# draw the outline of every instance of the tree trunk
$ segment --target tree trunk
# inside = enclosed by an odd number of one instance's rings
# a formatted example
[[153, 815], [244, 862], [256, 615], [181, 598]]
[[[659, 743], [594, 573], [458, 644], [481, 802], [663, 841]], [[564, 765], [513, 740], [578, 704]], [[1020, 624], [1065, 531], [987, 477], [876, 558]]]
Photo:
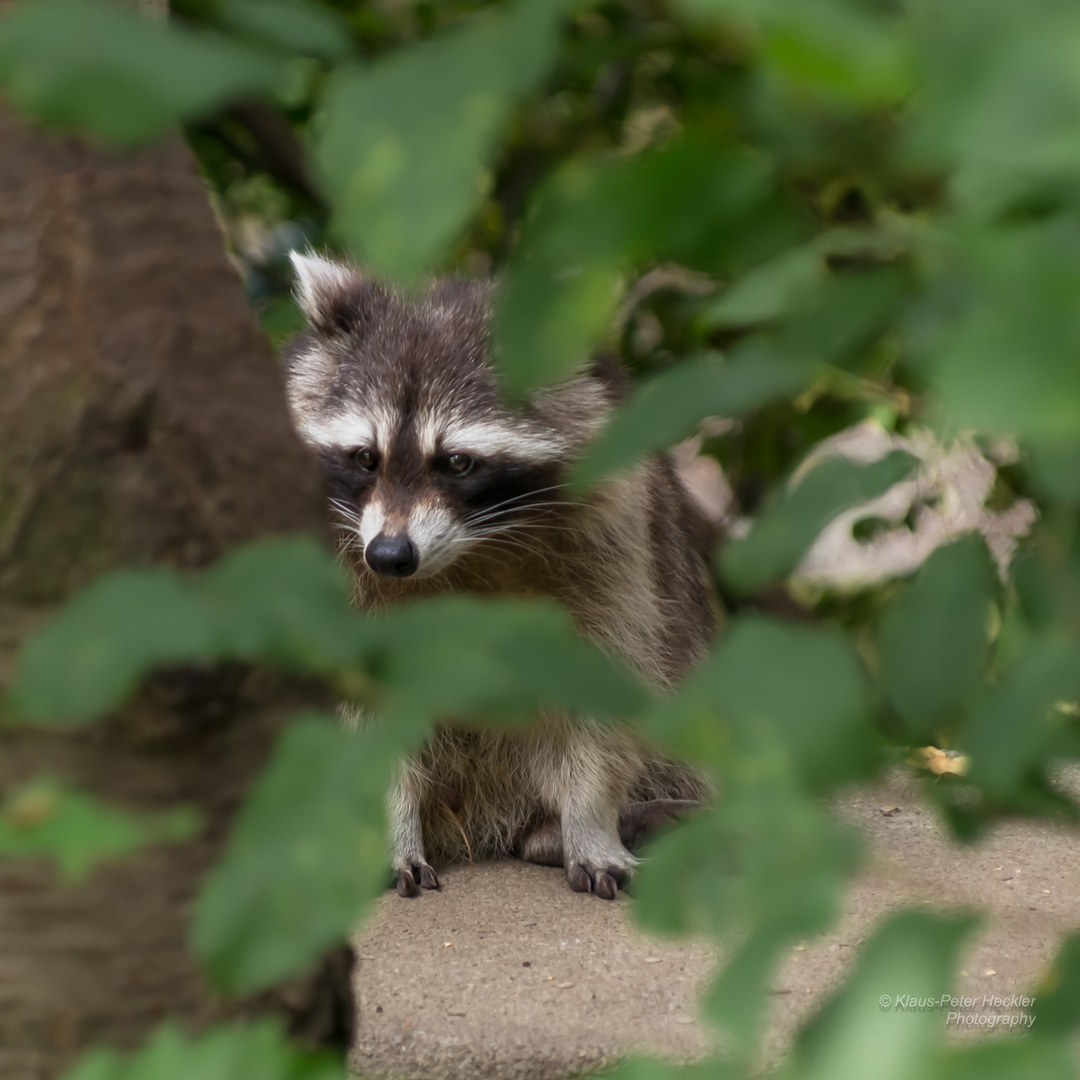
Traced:
[[[18, 643], [73, 591], [101, 572], [122, 564], [163, 563], [196, 570], [234, 544], [272, 533], [321, 530], [318, 477], [290, 430], [273, 358], [250, 313], [190, 154], [176, 138], [145, 152], [115, 155], [78, 140], [33, 131], [0, 106], [0, 688], [7, 682]], [[136, 811], [194, 804], [207, 824], [198, 841], [159, 847], [99, 868], [82, 885], [64, 886], [47, 866], [10, 860], [0, 863], [0, 1075], [6, 1080], [50, 1078], [89, 1045], [132, 1046], [166, 1017], [195, 1026], [238, 1010], [214, 995], [186, 947], [186, 924], [201, 875], [218, 855], [229, 817], [285, 718], [319, 692], [263, 670], [240, 674], [180, 672], [156, 682], [119, 715], [76, 732], [0, 727], [0, 797], [31, 777], [53, 775]], [[350, 1013], [308, 981], [308, 997], [294, 987], [289, 1002], [316, 1038]], [[323, 1023], [310, 1010], [327, 1007], [337, 1019]]]

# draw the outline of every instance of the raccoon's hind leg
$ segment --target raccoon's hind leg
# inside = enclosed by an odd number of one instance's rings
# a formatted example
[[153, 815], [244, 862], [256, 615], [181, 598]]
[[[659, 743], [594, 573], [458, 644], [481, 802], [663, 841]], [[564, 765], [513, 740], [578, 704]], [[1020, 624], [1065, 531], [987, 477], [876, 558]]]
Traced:
[[[645, 840], [655, 833], [683, 820], [701, 807], [702, 803], [692, 800], [652, 799], [624, 804], [618, 815], [618, 835], [623, 845], [632, 852]], [[565, 866], [561, 826], [557, 818], [546, 818], [529, 827], [517, 851], [522, 860], [541, 865]]]
[[400, 897], [411, 897], [418, 894], [418, 884], [425, 889], [436, 889], [439, 885], [436, 873], [426, 860], [423, 843], [420, 810], [426, 775], [421, 765], [412, 758], [403, 763], [388, 796], [388, 825], [391, 842], [391, 865], [396, 875], [395, 889]]
[[619, 835], [624, 844], [632, 850], [651, 835], [681, 820], [712, 801], [716, 794], [715, 787], [707, 774], [685, 763], [651, 752], [644, 760], [641, 772], [632, 786], [628, 801], [621, 808], [619, 818]]
[[703, 806], [699, 801], [681, 800], [654, 799], [648, 801], [628, 803], [621, 808], [618, 821], [619, 835], [622, 842], [628, 849], [634, 850], [646, 839], [658, 831], [683, 820], [690, 814]]
[[545, 866], [564, 866], [564, 858], [561, 827], [558, 818], [548, 817], [536, 823], [532, 824], [521, 842], [518, 854], [522, 860]]

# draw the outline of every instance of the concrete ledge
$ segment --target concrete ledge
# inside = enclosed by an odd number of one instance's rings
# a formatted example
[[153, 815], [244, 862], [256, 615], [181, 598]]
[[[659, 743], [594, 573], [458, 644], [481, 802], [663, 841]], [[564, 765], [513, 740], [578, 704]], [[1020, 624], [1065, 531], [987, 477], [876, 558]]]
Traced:
[[371, 1077], [553, 1080], [613, 1062], [637, 1049], [675, 1060], [689, 1061], [706, 1053], [706, 1033], [695, 1017], [694, 996], [713, 963], [707, 947], [649, 940], [630, 926], [627, 898], [609, 902], [570, 891], [561, 870], [510, 861], [441, 871], [442, 889], [407, 901], [388, 894], [357, 941], [358, 1039], [350, 1062], [355, 1072]]

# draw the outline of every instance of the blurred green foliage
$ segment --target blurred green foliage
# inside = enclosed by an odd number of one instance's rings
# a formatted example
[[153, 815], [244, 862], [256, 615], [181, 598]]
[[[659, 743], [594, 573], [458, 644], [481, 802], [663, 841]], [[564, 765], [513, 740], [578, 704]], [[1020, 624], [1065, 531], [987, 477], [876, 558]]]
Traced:
[[263, 1023], [249, 1026], [222, 1027], [196, 1038], [189, 1037], [166, 1025], [137, 1053], [128, 1057], [104, 1050], [92, 1053], [67, 1074], [68, 1080], [190, 1080], [195, 1077], [217, 1080], [243, 1076], [258, 1077], [262, 1080], [346, 1080], [343, 1066], [324, 1057], [301, 1053], [288, 1045], [272, 1025]]
[[[268, 333], [279, 343], [297, 324], [284, 257], [291, 247], [335, 247], [406, 283], [432, 270], [503, 275], [496, 333], [509, 392], [558, 379], [592, 349], [616, 348], [642, 380], [578, 467], [585, 485], [723, 415], [706, 439], [754, 527], [722, 549], [717, 579], [739, 606], [760, 587], [784, 583], [824, 523], [911, 473], [909, 456], [802, 465], [821, 439], [868, 418], [899, 434], [928, 425], [945, 443], [961, 431], [1020, 439], [1010, 490], [1036, 499], [1041, 518], [1004, 579], [977, 533], [939, 549], [909, 582], [864, 595], [819, 597], [817, 627], [795, 627], [739, 610], [708, 659], [677, 694], [658, 703], [543, 606], [448, 597], [368, 620], [353, 613], [333, 560], [310, 544], [283, 541], [240, 550], [194, 583], [164, 571], [121, 572], [96, 583], [26, 647], [5, 707], [20, 722], [82, 724], [123, 702], [153, 666], [221, 659], [276, 663], [315, 675], [396, 721], [351, 733], [313, 715], [293, 722], [240, 815], [226, 857], [210, 878], [194, 918], [193, 944], [221, 987], [250, 991], [305, 968], [356, 920], [383, 883], [382, 787], [389, 764], [443, 714], [509, 724], [546, 705], [620, 717], [713, 770], [724, 793], [715, 806], [656, 844], [636, 886], [641, 919], [668, 932], [707, 931], [734, 943], [703, 1008], [724, 1036], [722, 1057], [687, 1070], [641, 1061], [623, 1067], [622, 1080], [746, 1076], [758, 1059], [769, 983], [787, 946], [834, 921], [860, 852], [856, 838], [831, 819], [822, 800], [840, 784], [870, 778], [904, 745], [932, 742], [970, 755], [970, 775], [942, 777], [927, 789], [959, 836], [972, 837], [1003, 811], [1077, 816], [1052, 783], [1052, 764], [1079, 757], [1080, 503], [1080, 8], [1066, 0], [502, 0], [175, 0], [167, 23], [95, 0], [23, 0], [0, 15], [0, 87], [40, 121], [126, 144], [185, 125]], [[1025, 1041], [949, 1049], [938, 1014], [882, 1012], [880, 992], [936, 997], [950, 989], [968, 919], [900, 912], [867, 943], [852, 977], [800, 1034], [783, 1077], [1062, 1077], [1071, 1074], [1066, 1041], [1077, 1025], [1077, 945], [1070, 939], [1042, 990], [1048, 1015]], [[69, 873], [164, 835], [74, 793], [39, 787], [0, 808], [0, 854], [50, 855]], [[130, 1062], [99, 1054], [74, 1071], [78, 1080], [157, 1080], [174, 1076], [317, 1077], [270, 1033], [222, 1031], [190, 1044], [167, 1030]]]
[[198, 818], [189, 810], [179, 808], [157, 817], [133, 815], [107, 806], [59, 783], [39, 779], [28, 783], [8, 794], [0, 806], [0, 858], [43, 858], [55, 864], [64, 878], [70, 881], [80, 881], [99, 860], [121, 856], [148, 843], [187, 840], [198, 831]]

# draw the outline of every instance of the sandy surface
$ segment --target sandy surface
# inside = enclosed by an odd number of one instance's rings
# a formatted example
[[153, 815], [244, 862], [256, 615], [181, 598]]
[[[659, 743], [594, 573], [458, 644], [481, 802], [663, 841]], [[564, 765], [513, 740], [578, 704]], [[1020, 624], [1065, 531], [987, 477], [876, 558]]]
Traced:
[[359, 1035], [353, 1062], [358, 1071], [379, 1076], [554, 1078], [609, 1062], [635, 1048], [674, 1058], [691, 1058], [704, 1052], [706, 1034], [693, 1018], [695, 990], [712, 965], [709, 951], [702, 946], [652, 943], [630, 928], [625, 896], [611, 903], [569, 890], [562, 870], [512, 861], [453, 869], [441, 874], [442, 889], [407, 901], [389, 894], [358, 943]]
[[[648, 941], [628, 924], [628, 899], [608, 903], [569, 891], [561, 871], [511, 861], [445, 872], [442, 891], [406, 901], [389, 894], [357, 942], [359, 1025], [353, 1067], [371, 1076], [544, 1078], [561, 1077], [612, 1062], [637, 1048], [682, 1061], [702, 1055], [709, 1035], [695, 1019], [695, 1000], [714, 963], [714, 955], [703, 945]], [[874, 788], [857, 791], [837, 801], [837, 815], [863, 829], [870, 843], [870, 862], [851, 888], [844, 918], [834, 932], [796, 948], [774, 981], [773, 1008], [765, 1052], [772, 1061], [782, 1055], [797, 1027], [844, 977], [879, 921], [898, 905], [926, 903], [983, 910], [984, 922], [965, 953], [957, 992], [969, 996], [1004, 996], [1032, 987], [1065, 933], [1080, 925], [1080, 836], [1067, 826], [1025, 821], [1001, 824], [984, 842], [967, 849], [949, 844], [933, 812], [918, 804], [914, 782], [902, 776]]]

